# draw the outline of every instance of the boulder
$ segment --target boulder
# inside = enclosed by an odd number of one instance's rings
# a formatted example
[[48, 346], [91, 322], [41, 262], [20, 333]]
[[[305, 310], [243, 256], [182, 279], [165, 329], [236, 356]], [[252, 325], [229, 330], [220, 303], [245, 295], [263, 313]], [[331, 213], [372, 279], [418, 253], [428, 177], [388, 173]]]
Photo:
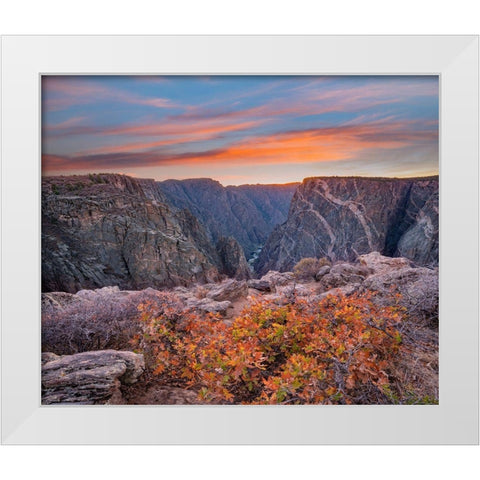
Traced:
[[145, 368], [143, 355], [127, 351], [101, 350], [80, 353], [72, 355], [57, 356], [49, 352], [42, 354], [42, 404], [95, 404], [118, 403], [121, 397], [120, 386], [134, 384], [142, 374]]
[[76, 295], [64, 292], [51, 292], [47, 293], [41, 293], [41, 304], [42, 310], [47, 308], [62, 309], [74, 303], [81, 301]]
[[207, 298], [199, 299], [194, 297], [190, 297], [186, 302], [187, 306], [194, 309], [198, 310], [202, 312], [213, 313], [218, 313], [222, 315], [226, 315], [227, 309], [231, 307], [231, 302], [226, 300], [224, 301], [217, 301]]
[[340, 287], [331, 289], [318, 295], [314, 297], [314, 302], [318, 302], [322, 300], [328, 296], [347, 296], [351, 295], [359, 290], [360, 284], [355, 284], [353, 285], [347, 285]]
[[324, 275], [328, 274], [330, 272], [331, 266], [329, 265], [324, 265], [324, 266], [320, 268], [315, 276], [315, 279], [316, 281], [320, 281]]
[[430, 321], [438, 317], [439, 288], [438, 277], [438, 269], [432, 269], [421, 267], [414, 268], [408, 267], [404, 267], [369, 276], [362, 284], [362, 288], [368, 290], [376, 292], [378, 301], [388, 303], [393, 293], [400, 293], [401, 297], [398, 303], [407, 309], [408, 313], [418, 319], [427, 319]]
[[269, 292], [272, 290], [270, 282], [266, 280], [262, 279], [253, 279], [248, 281], [248, 287], [258, 290], [258, 291]]
[[277, 287], [276, 292], [277, 294], [285, 296], [286, 298], [294, 300], [297, 297], [306, 297], [312, 294], [312, 290], [303, 284], [295, 283]]
[[371, 252], [371, 253], [359, 256], [357, 260], [359, 264], [370, 269], [372, 274], [388, 273], [392, 271], [415, 266], [413, 262], [407, 258], [399, 257], [394, 258], [381, 255], [379, 252]]
[[371, 272], [368, 267], [362, 265], [358, 265], [346, 263], [340, 263], [332, 266], [329, 272], [321, 277], [320, 281], [323, 287], [327, 290], [343, 286], [349, 284], [355, 284], [362, 283], [363, 281]]
[[267, 282], [270, 284], [272, 290], [274, 290], [276, 286], [282, 286], [294, 281], [294, 276], [292, 272], [283, 272], [283, 273], [276, 271], [270, 271], [259, 280]]
[[217, 250], [221, 260], [222, 265], [221, 272], [229, 277], [239, 280], [248, 280], [251, 276], [251, 272], [245, 256], [244, 252], [238, 242], [232, 237], [221, 237], [217, 245]]
[[246, 281], [238, 281], [234, 279], [229, 279], [215, 285], [210, 289], [206, 295], [207, 298], [214, 300], [218, 302], [226, 300], [230, 301], [234, 300], [238, 298], [246, 297], [248, 294], [248, 286]]

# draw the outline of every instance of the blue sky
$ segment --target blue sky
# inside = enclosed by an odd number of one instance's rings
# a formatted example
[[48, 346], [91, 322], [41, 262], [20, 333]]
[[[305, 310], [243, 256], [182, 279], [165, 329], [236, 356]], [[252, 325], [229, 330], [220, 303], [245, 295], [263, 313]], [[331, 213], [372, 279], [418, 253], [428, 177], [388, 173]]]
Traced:
[[49, 76], [42, 79], [42, 170], [44, 175], [114, 172], [155, 179], [205, 177], [215, 178], [224, 184], [261, 183], [284, 183], [318, 175], [413, 176], [438, 174], [438, 76], [392, 76], [228, 76], [193, 77], [183, 76]]

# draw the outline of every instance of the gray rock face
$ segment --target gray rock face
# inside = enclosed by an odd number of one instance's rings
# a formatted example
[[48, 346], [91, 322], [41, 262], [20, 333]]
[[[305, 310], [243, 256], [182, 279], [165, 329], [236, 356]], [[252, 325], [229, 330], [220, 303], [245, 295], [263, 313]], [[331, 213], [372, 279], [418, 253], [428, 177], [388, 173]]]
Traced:
[[117, 285], [121, 288], [139, 289], [151, 286], [155, 287], [214, 281], [218, 278], [218, 269], [221, 265], [220, 258], [210, 242], [203, 228], [189, 212], [173, 212], [166, 204], [158, 202], [163, 198], [159, 193], [155, 194], [155, 183], [135, 180], [126, 176], [109, 174], [94, 176], [53, 177], [43, 179], [42, 186], [42, 291], [56, 291], [75, 292], [81, 289]]
[[99, 404], [111, 402], [116, 403], [121, 398], [120, 388], [122, 384], [129, 385], [135, 383], [143, 372], [145, 368], [143, 355], [125, 351], [104, 350], [102, 351], [86, 352], [73, 355], [58, 356], [51, 353], [43, 353], [42, 358], [42, 404]]
[[357, 284], [362, 282], [368, 275], [372, 271], [368, 268], [361, 265], [353, 265], [346, 263], [340, 263], [332, 266], [329, 270], [329, 272], [321, 276], [320, 280], [320, 284], [326, 289], [341, 287], [350, 284]]
[[239, 280], [245, 280], [251, 278], [251, 272], [242, 249], [236, 240], [232, 237], [221, 237], [217, 245], [217, 250], [222, 264], [221, 273]]
[[246, 297], [248, 293], [248, 287], [246, 281], [238, 281], [233, 279], [229, 279], [213, 286], [214, 287], [210, 288], [206, 296], [208, 298], [219, 302], [227, 300], [229, 301], [234, 300], [238, 298]]
[[284, 185], [248, 185], [223, 187], [219, 182], [209, 179], [190, 179], [186, 180], [169, 180], [158, 183], [159, 189], [163, 195], [167, 198], [169, 203], [179, 209], [188, 209], [206, 229], [213, 243], [217, 243], [222, 237], [234, 237], [243, 249], [246, 256], [250, 257], [257, 248], [264, 243], [275, 226], [285, 221], [292, 197], [299, 184], [295, 183]]
[[248, 281], [248, 286], [255, 289], [259, 291], [270, 292], [272, 289], [271, 284], [269, 281], [261, 279], [253, 279]]
[[438, 190], [430, 196], [418, 213], [414, 222], [400, 238], [397, 247], [396, 254], [411, 259], [417, 263], [422, 264], [434, 264], [438, 263], [439, 240], [439, 199]]
[[324, 275], [328, 274], [330, 271], [331, 270], [331, 266], [329, 265], [325, 265], [319, 269], [315, 276], [316, 281], [320, 281]]
[[149, 286], [164, 287], [217, 281], [221, 273], [239, 279], [250, 279], [250, 270], [245, 257], [263, 244], [274, 226], [286, 219], [289, 203], [297, 185], [260, 185], [236, 187], [223, 187], [217, 182], [207, 179], [159, 182], [113, 174], [102, 174], [65, 177], [45, 177], [42, 181], [42, 291], [62, 291], [74, 293], [80, 289], [91, 289], [115, 284], [123, 289], [141, 289]]
[[401, 296], [398, 301], [400, 306], [405, 307], [409, 315], [418, 320], [426, 320], [435, 326], [438, 319], [439, 285], [438, 280], [438, 268], [417, 267], [408, 259], [400, 257], [394, 258], [383, 256], [378, 252], [373, 252], [358, 257], [358, 262], [353, 264], [343, 263], [332, 266], [331, 272], [321, 278], [320, 283], [324, 290], [318, 297], [319, 301], [329, 295], [350, 295], [355, 292], [362, 292], [369, 291], [375, 293], [375, 301], [390, 306], [392, 302], [392, 295], [399, 293]]
[[372, 274], [387, 274], [393, 271], [414, 267], [414, 263], [408, 259], [400, 257], [396, 258], [387, 257], [382, 255], [378, 252], [373, 252], [359, 256], [357, 260], [359, 264], [369, 269]]
[[289, 272], [283, 272], [283, 273], [276, 271], [270, 271], [262, 276], [260, 280], [269, 283], [272, 290], [275, 290], [276, 287], [286, 285], [294, 281], [294, 277], [293, 273]]
[[418, 318], [434, 319], [438, 317], [439, 292], [438, 273], [438, 268], [415, 267], [408, 259], [383, 257], [376, 252], [358, 257], [360, 262], [374, 272], [364, 280], [362, 285], [364, 289], [376, 292], [378, 296], [387, 298], [393, 291], [401, 294], [400, 304], [406, 308], [408, 312]]
[[226, 315], [228, 309], [231, 307], [232, 303], [228, 300], [220, 301], [213, 300], [208, 298], [198, 299], [194, 297], [189, 297], [186, 302], [186, 306], [195, 310], [202, 312], [218, 314], [222, 315]]
[[415, 179], [400, 179], [337, 177], [306, 178], [296, 191], [292, 201], [287, 221], [272, 232], [255, 265], [256, 270], [262, 274], [269, 270], [290, 271], [298, 261], [307, 257], [326, 257], [333, 261], [352, 261], [359, 255], [376, 251], [388, 256], [406, 256], [420, 265], [438, 265], [438, 176]]

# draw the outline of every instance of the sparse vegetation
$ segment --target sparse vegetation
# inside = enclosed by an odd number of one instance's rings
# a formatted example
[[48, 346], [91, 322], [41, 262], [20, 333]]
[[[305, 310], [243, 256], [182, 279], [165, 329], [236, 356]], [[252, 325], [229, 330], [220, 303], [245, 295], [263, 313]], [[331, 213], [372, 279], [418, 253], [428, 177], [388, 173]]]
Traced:
[[89, 178], [92, 183], [100, 184], [105, 182], [104, 181], [101, 175], [99, 174], [89, 174]]
[[172, 295], [157, 293], [153, 294], [143, 291], [135, 295], [127, 296], [122, 300], [117, 297], [105, 295], [91, 301], [74, 302], [61, 308], [51, 305], [42, 307], [42, 350], [61, 355], [66, 355], [88, 351], [105, 349], [130, 350], [132, 338], [136, 338], [142, 331], [142, 327], [138, 320], [137, 304], [148, 301], [156, 315], [166, 315], [166, 311], [170, 311], [174, 301]]

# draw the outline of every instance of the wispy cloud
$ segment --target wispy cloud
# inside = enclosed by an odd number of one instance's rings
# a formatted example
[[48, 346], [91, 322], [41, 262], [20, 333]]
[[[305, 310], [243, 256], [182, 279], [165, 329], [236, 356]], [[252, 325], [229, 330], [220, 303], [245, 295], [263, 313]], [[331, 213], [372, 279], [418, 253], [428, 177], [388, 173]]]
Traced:
[[[173, 140], [122, 145], [105, 149], [101, 148], [71, 157], [65, 157], [62, 168], [68, 169], [93, 167], [98, 168], [112, 168], [129, 164], [137, 167], [179, 164], [216, 164], [221, 163], [246, 165], [272, 163], [301, 163], [342, 160], [354, 157], [367, 149], [393, 149], [435, 142], [438, 137], [438, 130], [434, 125], [429, 128], [418, 128], [418, 121], [397, 121], [381, 124], [377, 122], [361, 125], [346, 125], [335, 127], [286, 131], [243, 139], [224, 147], [201, 151], [191, 151], [176, 153], [158, 147], [176, 144]], [[58, 169], [60, 160], [55, 156], [53, 161], [48, 156], [44, 160], [44, 167], [46, 171]], [[212, 135], [220, 130], [211, 129]]]
[[42, 81], [43, 108], [47, 111], [56, 111], [63, 110], [76, 105], [82, 105], [94, 103], [101, 101], [113, 101], [121, 103], [144, 105], [159, 108], [176, 108], [178, 105], [167, 98], [157, 97], [146, 97], [110, 86], [105, 86], [90, 80], [81, 80], [81, 77], [44, 77]]
[[[149, 142], [116, 143], [114, 146], [104, 146], [79, 152], [80, 155], [101, 154], [127, 152], [138, 152], [152, 149], [156, 147], [171, 145], [181, 145], [196, 142], [221, 138], [222, 134], [234, 132], [240, 132], [244, 130], [253, 129], [260, 125], [263, 121], [252, 121], [241, 123], [228, 125], [198, 126], [192, 129], [192, 125], [177, 129], [161, 129], [155, 130], [157, 135], [166, 136], [170, 138]], [[126, 128], [123, 133], [129, 132]]]
[[[287, 165], [316, 165], [328, 162], [367, 162], [368, 155], [377, 159], [383, 155], [399, 162], [420, 164], [427, 151], [429, 163], [438, 143], [438, 81], [434, 78], [408, 77], [328, 77], [245, 79], [243, 90], [241, 77], [236, 77], [231, 85], [226, 77], [201, 78], [178, 81], [177, 77], [132, 78], [127, 81], [76, 77], [46, 77], [43, 82], [43, 106], [46, 113], [43, 128], [43, 172], [66, 172], [112, 170], [125, 172], [148, 167], [169, 167], [172, 174], [181, 166], [205, 166], [205, 176], [211, 167], [217, 170], [222, 165], [235, 166], [237, 175], [254, 175], [252, 166]], [[102, 111], [97, 105], [112, 103]]]

